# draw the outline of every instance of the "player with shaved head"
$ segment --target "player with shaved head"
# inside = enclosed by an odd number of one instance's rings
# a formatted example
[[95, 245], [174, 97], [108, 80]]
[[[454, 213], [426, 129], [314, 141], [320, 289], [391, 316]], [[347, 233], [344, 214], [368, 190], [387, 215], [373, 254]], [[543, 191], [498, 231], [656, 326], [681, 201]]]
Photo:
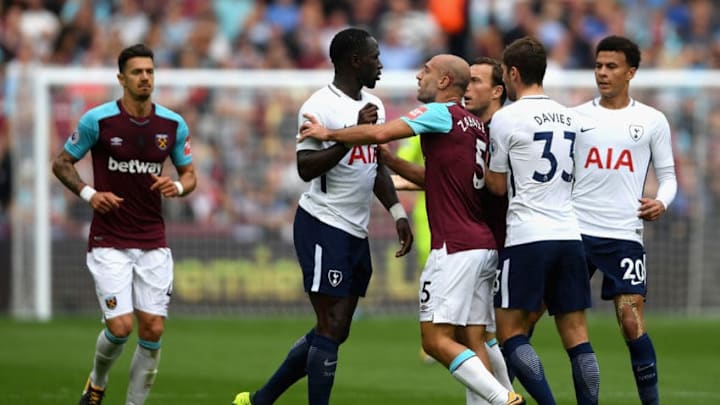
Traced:
[[354, 144], [386, 143], [393, 140], [419, 135], [426, 167], [405, 162], [395, 169], [398, 174], [426, 190], [427, 210], [431, 233], [431, 251], [420, 278], [419, 297], [420, 326], [423, 349], [449, 369], [453, 377], [494, 405], [524, 404], [521, 396], [503, 387], [487, 369], [474, 351], [457, 339], [456, 333], [469, 326], [491, 324], [493, 311], [491, 293], [498, 257], [495, 239], [486, 221], [480, 191], [484, 186], [485, 158], [489, 141], [482, 122], [460, 105], [471, 77], [470, 68], [466, 61], [454, 55], [442, 54], [431, 58], [416, 76], [419, 85], [417, 99], [425, 103], [402, 117], [382, 125], [367, 125], [335, 130], [324, 128], [313, 115], [307, 115], [309, 122], [301, 127], [301, 140], [312, 138]]

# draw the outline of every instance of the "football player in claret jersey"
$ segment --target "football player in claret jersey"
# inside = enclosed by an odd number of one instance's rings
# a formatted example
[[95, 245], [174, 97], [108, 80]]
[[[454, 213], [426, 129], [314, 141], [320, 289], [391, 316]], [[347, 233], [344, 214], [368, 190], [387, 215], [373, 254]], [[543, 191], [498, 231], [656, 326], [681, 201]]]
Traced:
[[527, 37], [515, 41], [504, 50], [502, 64], [508, 98], [515, 102], [494, 113], [490, 127], [491, 151], [486, 183], [489, 189], [499, 196], [508, 193], [509, 202], [505, 246], [500, 255], [498, 287], [495, 297], [497, 335], [508, 365], [539, 405], [556, 404], [545, 375], [540, 359], [530, 343], [527, 335], [531, 313], [539, 311], [544, 300], [550, 314], [555, 316], [555, 323], [571, 362], [577, 404], [598, 404], [599, 384], [599, 370], [597, 360], [588, 338], [585, 311], [591, 304], [589, 279], [578, 225], [571, 201], [574, 141], [581, 128], [574, 113], [545, 95], [542, 85], [547, 64], [546, 50], [537, 40]]
[[[80, 404], [100, 404], [104, 395], [110, 369], [121, 353], [134, 327], [133, 313], [137, 319], [138, 343], [131, 364], [126, 404], [144, 404], [157, 373], [163, 329], [172, 290], [173, 274], [173, 259], [166, 240], [162, 209], [162, 197], [173, 198], [186, 195], [195, 189], [196, 183], [187, 124], [180, 115], [150, 100], [154, 85], [153, 51], [144, 45], [139, 44], [123, 49], [118, 58], [118, 80], [124, 91], [121, 98], [93, 108], [80, 118], [77, 128], [53, 163], [53, 172], [66, 187], [89, 203], [93, 210], [87, 253], [87, 265], [95, 283], [97, 296], [103, 313], [105, 326], [97, 338], [93, 368], [87, 381]], [[80, 178], [74, 164], [85, 156], [90, 150], [92, 158], [94, 186], [88, 184]], [[163, 164], [169, 156], [180, 178], [175, 181], [162, 173]]]
[[[470, 80], [464, 96], [464, 103], [467, 110], [476, 116], [484, 123], [486, 130], [489, 134], [489, 128], [493, 115], [502, 108], [507, 97], [503, 79], [502, 67], [500, 61], [489, 57], [478, 57], [470, 65]], [[493, 233], [499, 253], [504, 246], [506, 227], [506, 216], [508, 205], [507, 195], [496, 196], [485, 187], [481, 190], [483, 205], [487, 223]], [[489, 361], [494, 375], [502, 385], [511, 390], [512, 385], [506, 364], [495, 335], [496, 327], [493, 316], [493, 323], [488, 325], [484, 338]], [[466, 394], [466, 405], [479, 405], [487, 403], [481, 400], [469, 389]]]
[[[423, 349], [447, 368], [456, 379], [494, 405], [525, 403], [522, 397], [502, 386], [486, 368], [473, 350], [455, 336], [467, 327], [485, 328], [492, 320], [491, 290], [497, 259], [496, 242], [485, 220], [479, 191], [484, 187], [485, 157], [488, 141], [482, 122], [460, 105], [469, 81], [470, 71], [468, 63], [456, 56], [443, 54], [432, 57], [418, 74], [418, 100], [425, 103], [405, 116], [382, 125], [371, 126], [367, 125], [335, 130], [321, 126], [320, 121], [311, 114], [305, 114], [309, 122], [301, 127], [301, 139], [315, 138], [320, 140], [364, 144], [383, 143], [420, 134], [425, 167], [402, 160], [396, 168], [398, 174], [426, 190], [427, 213], [431, 232], [431, 251], [420, 278], [419, 299], [420, 325]], [[481, 340], [478, 350], [485, 350]]]
[[[591, 276], [599, 269], [603, 275], [601, 298], [605, 300], [613, 300], [621, 332], [626, 341], [640, 399], [646, 405], [659, 403], [656, 357], [652, 342], [646, 331], [643, 311], [647, 285], [643, 239], [643, 220], [654, 221], [662, 215], [675, 196], [677, 188], [668, 120], [661, 112], [630, 97], [629, 85], [639, 66], [641, 55], [638, 46], [626, 37], [610, 36], [600, 41], [596, 49], [595, 78], [600, 96], [577, 107], [577, 111], [588, 117], [576, 139], [576, 169], [573, 202], [578, 218]], [[643, 197], [643, 189], [651, 162], [660, 185], [655, 198]]]
[[[338, 347], [348, 338], [353, 315], [360, 297], [365, 295], [372, 273], [368, 234], [368, 226], [373, 193], [393, 216], [400, 244], [396, 257], [404, 256], [411, 250], [412, 236], [407, 216], [399, 202], [389, 173], [384, 166], [377, 164], [375, 145], [355, 145], [339, 142], [324, 142], [308, 139], [297, 144], [297, 166], [301, 178], [310, 182], [310, 189], [301, 196], [294, 223], [294, 244], [303, 274], [304, 286], [316, 315], [316, 324], [293, 345], [284, 361], [263, 387], [253, 393], [243, 392], [236, 395], [233, 405], [271, 405], [288, 388], [307, 374], [308, 380], [308, 403], [314, 405], [328, 405], [338, 360]], [[316, 92], [299, 109], [299, 126], [305, 121], [304, 114], [311, 114], [329, 128], [352, 127], [361, 124], [384, 123], [386, 112], [380, 99], [363, 90], [363, 86], [373, 89], [382, 69], [377, 41], [366, 31], [350, 27], [336, 34], [330, 44], [330, 57], [335, 69], [334, 81]]]

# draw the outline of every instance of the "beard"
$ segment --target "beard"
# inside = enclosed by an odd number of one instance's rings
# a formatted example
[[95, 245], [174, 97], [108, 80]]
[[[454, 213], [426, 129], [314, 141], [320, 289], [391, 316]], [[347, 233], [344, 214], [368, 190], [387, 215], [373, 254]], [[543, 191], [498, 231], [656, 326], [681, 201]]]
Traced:
[[422, 88], [419, 88], [418, 91], [416, 99], [421, 102], [424, 103], [429, 103], [434, 101], [435, 100], [435, 96], [426, 91], [425, 90], [424, 92]]
[[133, 98], [137, 101], [142, 102], [144, 102], [150, 99], [151, 95], [151, 93], [146, 93], [148, 94], [135, 94]]

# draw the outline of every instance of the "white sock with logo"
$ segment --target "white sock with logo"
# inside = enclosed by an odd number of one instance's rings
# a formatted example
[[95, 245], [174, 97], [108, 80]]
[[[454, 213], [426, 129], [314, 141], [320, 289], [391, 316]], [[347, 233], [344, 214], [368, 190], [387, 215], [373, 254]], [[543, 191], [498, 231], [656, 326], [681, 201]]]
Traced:
[[[137, 347], [132, 360], [130, 371], [130, 379], [128, 388], [126, 405], [143, 405], [154, 383], [157, 374], [161, 351], [159, 342], [145, 342], [141, 340]], [[143, 347], [154, 343], [153, 348]]]

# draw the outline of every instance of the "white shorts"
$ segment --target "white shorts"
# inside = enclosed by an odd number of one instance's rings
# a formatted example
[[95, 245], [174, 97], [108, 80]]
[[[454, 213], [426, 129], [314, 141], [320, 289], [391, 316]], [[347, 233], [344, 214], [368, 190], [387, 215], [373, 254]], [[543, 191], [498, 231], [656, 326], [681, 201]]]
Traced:
[[136, 309], [148, 313], [166, 317], [172, 292], [173, 276], [173, 259], [169, 248], [160, 248], [151, 250], [131, 249], [93, 248], [87, 255], [87, 266], [95, 281], [96, 293], [105, 319], [109, 319], [132, 312]]
[[420, 278], [420, 289], [419, 294], [420, 306], [419, 317], [421, 322], [431, 321], [437, 324], [450, 324], [459, 326], [476, 325], [493, 326], [487, 329], [494, 330], [495, 322], [492, 289], [495, 280], [498, 261], [498, 254], [496, 250], [478, 249], [447, 254], [445, 246], [440, 249], [433, 249], [430, 253]]

